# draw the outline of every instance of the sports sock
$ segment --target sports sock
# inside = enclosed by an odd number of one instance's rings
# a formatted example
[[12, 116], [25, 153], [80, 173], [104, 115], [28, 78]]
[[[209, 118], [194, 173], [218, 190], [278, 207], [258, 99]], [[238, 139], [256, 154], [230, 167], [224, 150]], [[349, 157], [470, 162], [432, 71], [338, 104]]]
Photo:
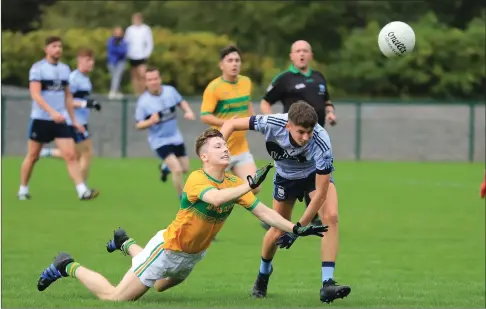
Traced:
[[269, 275], [271, 271], [272, 267], [271, 263], [272, 259], [264, 259], [262, 256], [261, 261], [260, 268], [259, 272], [262, 274]]
[[20, 185], [19, 191], [18, 194], [21, 195], [27, 194], [29, 193], [29, 189], [28, 186], [26, 186]]
[[121, 250], [125, 255], [129, 255], [128, 251], [130, 246], [136, 243], [136, 241], [134, 239], [130, 238], [124, 242], [121, 247]]
[[167, 164], [163, 163], [163, 166], [162, 164], [161, 169], [162, 171], [167, 173], [170, 172], [170, 171]]
[[40, 153], [40, 157], [50, 157], [52, 155], [52, 151], [51, 148], [43, 148]]
[[335, 267], [335, 262], [327, 261], [323, 261], [322, 264], [322, 280], [323, 282], [329, 280], [329, 279], [333, 279], [333, 275]]
[[75, 262], [72, 262], [67, 265], [65, 270], [68, 275], [69, 276], [75, 278], [76, 278], [75, 274], [78, 267], [81, 266], [79, 263]]
[[79, 197], [80, 199], [87, 190], [88, 192], [88, 189], [84, 183], [82, 183], [77, 185], [76, 184], [76, 189]]

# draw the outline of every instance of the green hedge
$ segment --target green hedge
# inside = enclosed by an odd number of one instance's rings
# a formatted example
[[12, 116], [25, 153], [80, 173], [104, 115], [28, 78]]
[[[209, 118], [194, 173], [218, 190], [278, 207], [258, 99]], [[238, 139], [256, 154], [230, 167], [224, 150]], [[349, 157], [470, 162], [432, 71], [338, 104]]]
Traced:
[[[432, 13], [411, 24], [416, 34], [416, 49], [406, 57], [386, 58], [379, 51], [377, 41], [380, 25], [373, 21], [362, 29], [355, 29], [349, 36], [345, 37], [340, 51], [328, 65], [314, 63], [314, 67], [322, 71], [328, 79], [333, 99], [374, 97], [403, 98], [470, 99], [483, 99], [484, 87], [486, 82], [485, 61], [485, 36], [484, 19], [476, 19], [464, 30], [447, 27], [439, 22]], [[174, 33], [162, 28], [153, 28], [155, 49], [149, 61], [161, 70], [164, 82], [174, 85], [185, 95], [200, 95], [209, 81], [219, 75], [218, 60], [219, 49], [227, 45], [233, 43], [230, 38], [205, 32], [189, 33]], [[54, 34], [62, 36], [64, 43], [64, 60], [74, 69], [76, 49], [87, 45], [95, 51], [97, 64], [91, 78], [97, 93], [107, 92], [110, 78], [106, 68], [106, 42], [111, 34], [111, 29], [71, 29], [66, 31], [35, 31], [24, 35], [10, 32], [2, 32], [2, 83], [28, 86], [28, 71], [32, 64], [43, 57], [43, 44], [46, 37]], [[288, 60], [288, 50], [284, 50], [281, 59], [273, 59], [261, 54], [244, 53], [242, 74], [250, 76], [254, 83], [254, 95], [260, 95], [275, 75], [283, 69], [281, 64]], [[125, 75], [123, 87], [126, 92], [131, 92], [128, 69]]]
[[[199, 33], [177, 34], [161, 28], [152, 28], [154, 39], [154, 51], [148, 63], [160, 68], [164, 82], [175, 85], [182, 94], [189, 95], [202, 93], [208, 82], [221, 74], [218, 65], [220, 49], [233, 43], [228, 37], [215, 35], [210, 33]], [[111, 34], [112, 29], [71, 29], [66, 31], [36, 31], [23, 35], [19, 33], [2, 32], [2, 83], [6, 83], [24, 86], [28, 86], [28, 72], [32, 64], [43, 57], [43, 48], [45, 38], [50, 35], [59, 35], [63, 38], [64, 50], [63, 61], [75, 69], [76, 64], [76, 51], [81, 47], [87, 46], [93, 49], [95, 53], [96, 63], [95, 68], [91, 75], [95, 91], [101, 93], [108, 91], [110, 78], [106, 66], [106, 42]], [[251, 76], [255, 84], [255, 92], [258, 93], [263, 80], [269, 81], [273, 78], [269, 75], [278, 72], [272, 59], [253, 54], [244, 54], [243, 73]], [[124, 78], [123, 88], [126, 92], [130, 92], [128, 65]]]

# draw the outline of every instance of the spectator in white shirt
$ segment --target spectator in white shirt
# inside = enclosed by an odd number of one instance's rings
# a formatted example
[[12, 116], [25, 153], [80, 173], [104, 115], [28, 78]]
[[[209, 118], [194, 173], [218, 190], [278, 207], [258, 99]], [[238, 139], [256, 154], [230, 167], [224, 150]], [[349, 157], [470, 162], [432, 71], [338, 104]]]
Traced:
[[131, 78], [133, 90], [136, 96], [143, 93], [145, 89], [144, 78], [146, 67], [146, 63], [153, 50], [153, 41], [152, 32], [149, 26], [143, 23], [143, 19], [141, 13], [135, 13], [132, 17], [132, 25], [127, 28], [125, 34], [125, 40], [128, 45], [127, 57], [131, 67]]

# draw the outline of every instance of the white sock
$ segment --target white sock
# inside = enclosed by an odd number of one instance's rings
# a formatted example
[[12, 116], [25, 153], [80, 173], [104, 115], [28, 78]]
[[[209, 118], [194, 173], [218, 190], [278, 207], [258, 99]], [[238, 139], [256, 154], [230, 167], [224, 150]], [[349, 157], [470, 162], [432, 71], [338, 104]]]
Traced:
[[51, 150], [50, 148], [43, 148], [40, 153], [40, 157], [48, 157], [52, 155]]
[[28, 186], [26, 186], [20, 185], [19, 191], [18, 194], [20, 195], [24, 195], [29, 193], [29, 189]]
[[88, 189], [84, 183], [79, 183], [81, 184], [76, 185], [76, 189], [79, 197], [81, 198]]

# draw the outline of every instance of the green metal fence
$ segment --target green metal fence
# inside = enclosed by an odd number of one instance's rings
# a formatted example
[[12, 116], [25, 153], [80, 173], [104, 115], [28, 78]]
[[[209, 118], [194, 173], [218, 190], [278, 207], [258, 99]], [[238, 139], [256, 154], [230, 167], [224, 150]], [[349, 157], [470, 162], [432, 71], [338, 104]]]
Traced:
[[[338, 126], [327, 128], [331, 136], [333, 147], [338, 157], [348, 160], [425, 160], [484, 161], [485, 120], [484, 122], [485, 106], [484, 102], [459, 102], [445, 103], [429, 101], [340, 101], [334, 102], [337, 108]], [[104, 98], [99, 99], [104, 102], [102, 112], [91, 116], [94, 144], [98, 156], [127, 157], [153, 156], [146, 144], [145, 132], [135, 132], [133, 116], [135, 103], [134, 99], [124, 99], [120, 101], [109, 101]], [[24, 153], [27, 125], [30, 115], [31, 101], [28, 96], [3, 96], [1, 103], [1, 118], [2, 122], [1, 137], [2, 155], [19, 155]], [[198, 121], [190, 122], [181, 119], [180, 126], [187, 143], [194, 142], [195, 138], [206, 126]], [[268, 156], [261, 145], [262, 138], [252, 134], [249, 139], [251, 149], [255, 156], [264, 158]], [[200, 97], [187, 98], [195, 112], [199, 110]], [[406, 147], [400, 143], [411, 144]], [[280, 112], [279, 107], [274, 112]], [[254, 110], [259, 110], [257, 105]]]

